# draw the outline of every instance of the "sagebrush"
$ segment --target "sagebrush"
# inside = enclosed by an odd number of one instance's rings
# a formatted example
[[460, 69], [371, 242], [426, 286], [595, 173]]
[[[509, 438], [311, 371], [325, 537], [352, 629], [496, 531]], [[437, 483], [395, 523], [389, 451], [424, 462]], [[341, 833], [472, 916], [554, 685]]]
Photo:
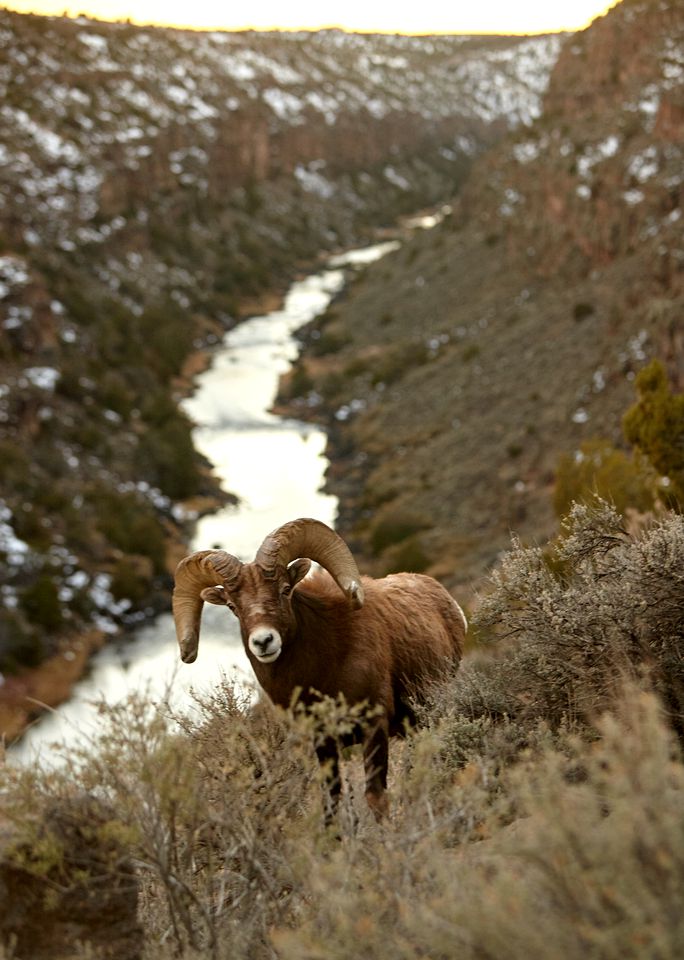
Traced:
[[[145, 960], [179, 957], [241, 960], [420, 960], [526, 960], [653, 957], [678, 960], [684, 950], [684, 766], [681, 753], [684, 532], [681, 516], [666, 516], [631, 536], [610, 506], [576, 507], [553, 551], [515, 545], [496, 572], [478, 613], [480, 632], [499, 637], [489, 650], [477, 649], [456, 674], [435, 688], [419, 728], [395, 751], [390, 778], [392, 817], [378, 825], [364, 808], [362, 760], [353, 749], [344, 755], [345, 791], [340, 822], [332, 829], [324, 827], [321, 781], [312, 743], [360, 719], [341, 702], [323, 704], [315, 718], [252, 703], [224, 680], [185, 718], [142, 697], [104, 708], [99, 743], [69, 752], [67, 767], [49, 772], [4, 767], [2, 806], [24, 839], [34, 836], [36, 820], [54, 798], [82, 805], [84, 795], [109, 813], [96, 832], [136, 869]], [[49, 880], [65, 852], [41, 834], [42, 856], [35, 861]], [[86, 945], [74, 948], [74, 958], [106, 956]], [[88, 896], [94, 895], [87, 872], [77, 879]]]

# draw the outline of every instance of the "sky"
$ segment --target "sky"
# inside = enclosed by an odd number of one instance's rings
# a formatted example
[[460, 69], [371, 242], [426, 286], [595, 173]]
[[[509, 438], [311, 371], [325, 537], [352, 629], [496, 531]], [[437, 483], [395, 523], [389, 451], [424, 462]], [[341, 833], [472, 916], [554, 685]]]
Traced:
[[22, 12], [75, 16], [82, 13], [104, 20], [131, 20], [136, 23], [150, 23], [206, 29], [315, 29], [334, 26], [353, 31], [403, 33], [534, 33], [580, 29], [615, 4], [616, 0], [472, 0], [468, 3], [440, 0], [427, 0], [403, 5], [394, 0], [329, 0], [252, 0], [251, 4], [226, 3], [222, 0], [124, 0], [9, 0], [3, 6]]

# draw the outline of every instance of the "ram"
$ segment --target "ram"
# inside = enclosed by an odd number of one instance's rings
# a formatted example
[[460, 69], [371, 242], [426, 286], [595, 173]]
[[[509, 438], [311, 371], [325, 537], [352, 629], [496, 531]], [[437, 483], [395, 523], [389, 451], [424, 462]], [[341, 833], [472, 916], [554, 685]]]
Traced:
[[[238, 617], [244, 647], [261, 687], [275, 704], [288, 708], [297, 696], [306, 705], [323, 696], [343, 696], [349, 704], [369, 703], [374, 717], [363, 731], [367, 802], [378, 820], [388, 813], [387, 788], [389, 737], [402, 733], [414, 718], [412, 705], [424, 695], [428, 685], [459, 661], [468, 624], [460, 607], [442, 585], [429, 576], [401, 572], [378, 580], [361, 576], [347, 544], [330, 528], [318, 520], [298, 519], [285, 524], [265, 538], [252, 563], [245, 563], [222, 550], [197, 551], [180, 562], [176, 571], [173, 610], [182, 661], [192, 663], [197, 657], [203, 602], [226, 605]], [[340, 798], [338, 742], [331, 736], [317, 747], [318, 759], [326, 768], [329, 791], [327, 818], [331, 819]], [[312, 560], [321, 566], [311, 571]]]

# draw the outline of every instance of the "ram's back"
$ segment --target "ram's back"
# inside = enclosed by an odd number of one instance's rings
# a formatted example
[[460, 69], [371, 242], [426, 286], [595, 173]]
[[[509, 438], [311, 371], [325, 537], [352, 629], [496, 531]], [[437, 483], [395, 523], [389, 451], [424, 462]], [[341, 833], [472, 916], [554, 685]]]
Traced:
[[[395, 574], [379, 580], [362, 577], [366, 601], [360, 610], [352, 611], [336, 585], [325, 571], [319, 571], [302, 582], [298, 591], [300, 624], [306, 634], [315, 641], [309, 649], [316, 662], [314, 667], [321, 692], [335, 694], [339, 689], [351, 702], [366, 699], [384, 704], [390, 711], [399, 706], [396, 701], [419, 697], [425, 686], [455, 667], [461, 659], [467, 625], [461, 609], [444, 587], [431, 577], [417, 574]], [[306, 683], [307, 678], [301, 676], [300, 683]]]
[[462, 656], [467, 624], [462, 610], [444, 587], [433, 578], [421, 574], [403, 573], [391, 575], [383, 579], [364, 581], [366, 592], [365, 608], [380, 618], [384, 625], [392, 656], [392, 672], [395, 678], [405, 677], [418, 687], [423, 680], [432, 680], [459, 663]]

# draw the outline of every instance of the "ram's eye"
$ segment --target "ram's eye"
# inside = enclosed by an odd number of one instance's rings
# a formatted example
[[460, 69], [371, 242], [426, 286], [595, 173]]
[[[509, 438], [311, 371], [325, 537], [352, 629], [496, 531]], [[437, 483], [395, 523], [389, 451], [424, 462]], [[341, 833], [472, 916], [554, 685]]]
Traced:
[[292, 590], [292, 586], [289, 584], [284, 584], [280, 589], [280, 595], [285, 598], [290, 597]]

